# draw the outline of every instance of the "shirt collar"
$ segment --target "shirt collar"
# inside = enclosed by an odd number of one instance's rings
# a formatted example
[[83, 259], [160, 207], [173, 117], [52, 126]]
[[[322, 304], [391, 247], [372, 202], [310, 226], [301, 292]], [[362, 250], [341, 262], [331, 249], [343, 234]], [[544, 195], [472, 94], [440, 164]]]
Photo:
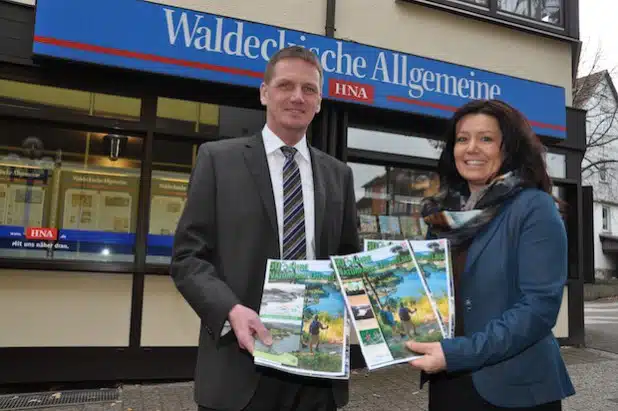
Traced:
[[[280, 150], [281, 147], [285, 146], [285, 144], [266, 124], [262, 131], [263, 141], [266, 153], [268, 155]], [[310, 161], [310, 157], [309, 150], [305, 134], [302, 138], [298, 143], [293, 146], [298, 152], [306, 161]]]

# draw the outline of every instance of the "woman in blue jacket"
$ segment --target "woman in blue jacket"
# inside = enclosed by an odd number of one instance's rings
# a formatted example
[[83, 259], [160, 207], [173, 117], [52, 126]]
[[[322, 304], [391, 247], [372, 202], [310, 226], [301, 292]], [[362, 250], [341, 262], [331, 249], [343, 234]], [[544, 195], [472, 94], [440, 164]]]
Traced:
[[503, 102], [491, 100], [470, 102], [458, 110], [453, 117], [439, 165], [441, 184], [440, 194], [424, 200], [422, 210], [431, 238], [449, 238], [453, 253], [452, 258], [456, 300], [455, 336], [436, 343], [409, 342], [408, 349], [425, 355], [409, 364], [422, 370], [422, 381], [429, 381], [429, 410], [498, 410], [502, 409], [541, 410], [560, 410], [562, 399], [575, 393], [552, 330], [556, 322], [567, 277], [567, 242], [565, 228], [556, 202], [551, 195], [551, 184], [543, 158], [544, 148], [521, 113]]

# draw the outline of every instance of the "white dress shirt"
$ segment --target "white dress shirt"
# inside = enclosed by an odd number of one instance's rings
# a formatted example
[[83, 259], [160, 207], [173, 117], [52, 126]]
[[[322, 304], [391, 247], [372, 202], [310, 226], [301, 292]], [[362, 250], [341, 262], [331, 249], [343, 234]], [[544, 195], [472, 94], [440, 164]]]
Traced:
[[[311, 260], [315, 259], [315, 240], [314, 238], [315, 226], [314, 193], [314, 186], [311, 161], [309, 149], [307, 143], [306, 136], [304, 136], [294, 147], [297, 151], [294, 157], [298, 165], [301, 179], [304, 207], [305, 227], [306, 249], [307, 260]], [[280, 252], [281, 256], [283, 253], [283, 187], [283, 167], [285, 163], [285, 157], [280, 148], [286, 144], [265, 125], [262, 131], [263, 140], [267, 158], [273, 190], [278, 227]]]

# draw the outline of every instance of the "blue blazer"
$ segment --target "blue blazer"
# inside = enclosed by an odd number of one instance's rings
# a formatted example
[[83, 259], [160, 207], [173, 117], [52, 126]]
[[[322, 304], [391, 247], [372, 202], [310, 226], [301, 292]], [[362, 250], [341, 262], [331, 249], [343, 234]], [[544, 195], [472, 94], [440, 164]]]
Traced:
[[525, 189], [504, 206], [501, 211], [475, 238], [469, 248], [464, 271], [460, 277], [458, 291], [462, 300], [465, 335], [441, 341], [449, 372], [462, 371], [471, 372], [474, 384], [479, 394], [492, 404], [503, 407], [528, 407], [565, 398], [575, 392], [559, 350], [559, 346], [552, 332], [561, 304], [563, 292], [567, 277], [567, 241], [565, 228], [552, 196], [537, 189]]

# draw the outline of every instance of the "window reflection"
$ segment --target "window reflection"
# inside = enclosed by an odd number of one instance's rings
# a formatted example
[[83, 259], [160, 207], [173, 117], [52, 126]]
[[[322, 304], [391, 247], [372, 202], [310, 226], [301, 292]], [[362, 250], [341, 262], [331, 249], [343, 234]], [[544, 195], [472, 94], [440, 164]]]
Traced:
[[348, 128], [348, 148], [359, 149], [411, 156], [432, 159], [439, 159], [442, 149], [440, 141], [417, 137], [391, 133], [353, 128]]
[[566, 178], [566, 155], [562, 154], [547, 152], [545, 156], [546, 164], [549, 176], [553, 178]]
[[489, 0], [458, 0], [456, 1], [461, 1], [467, 3], [475, 4], [477, 5], [488, 6], [488, 4]]
[[427, 229], [420, 215], [420, 203], [424, 197], [435, 194], [439, 188], [439, 177], [437, 173], [412, 169], [351, 163], [349, 164], [354, 172], [356, 204], [358, 216], [359, 230], [362, 238], [396, 239], [421, 239], [425, 237]]
[[524, 16], [535, 20], [557, 25], [562, 25], [562, 0], [498, 0], [498, 10]]
[[131, 121], [140, 121], [141, 100], [137, 98], [98, 93], [26, 83], [0, 79], [0, 106], [15, 107], [52, 113], [91, 115]]
[[0, 121], [0, 134], [2, 142], [0, 149], [0, 256], [18, 258], [112, 261], [133, 262], [140, 176], [141, 139], [136, 137], [53, 128], [29, 124]]
[[185, 204], [188, 183], [199, 145], [185, 141], [156, 139], [153, 145], [153, 170], [151, 188], [150, 219], [146, 262], [150, 264], [168, 264], [171, 260], [171, 252], [173, 244], [173, 237]]
[[[167, 138], [157, 134], [153, 143], [153, 169], [151, 185], [150, 214], [146, 262], [150, 264], [161, 264], [166, 265], [170, 263], [174, 235], [186, 201], [186, 193], [191, 172], [195, 164], [195, 160], [201, 143], [188, 141], [177, 138]], [[261, 130], [265, 122], [265, 112], [261, 110], [256, 110], [225, 106], [216, 106], [216, 126], [211, 122], [213, 137], [223, 138], [236, 138], [255, 134]], [[193, 127], [198, 127], [197, 123], [191, 123], [187, 130]], [[203, 131], [201, 124], [198, 128]]]

